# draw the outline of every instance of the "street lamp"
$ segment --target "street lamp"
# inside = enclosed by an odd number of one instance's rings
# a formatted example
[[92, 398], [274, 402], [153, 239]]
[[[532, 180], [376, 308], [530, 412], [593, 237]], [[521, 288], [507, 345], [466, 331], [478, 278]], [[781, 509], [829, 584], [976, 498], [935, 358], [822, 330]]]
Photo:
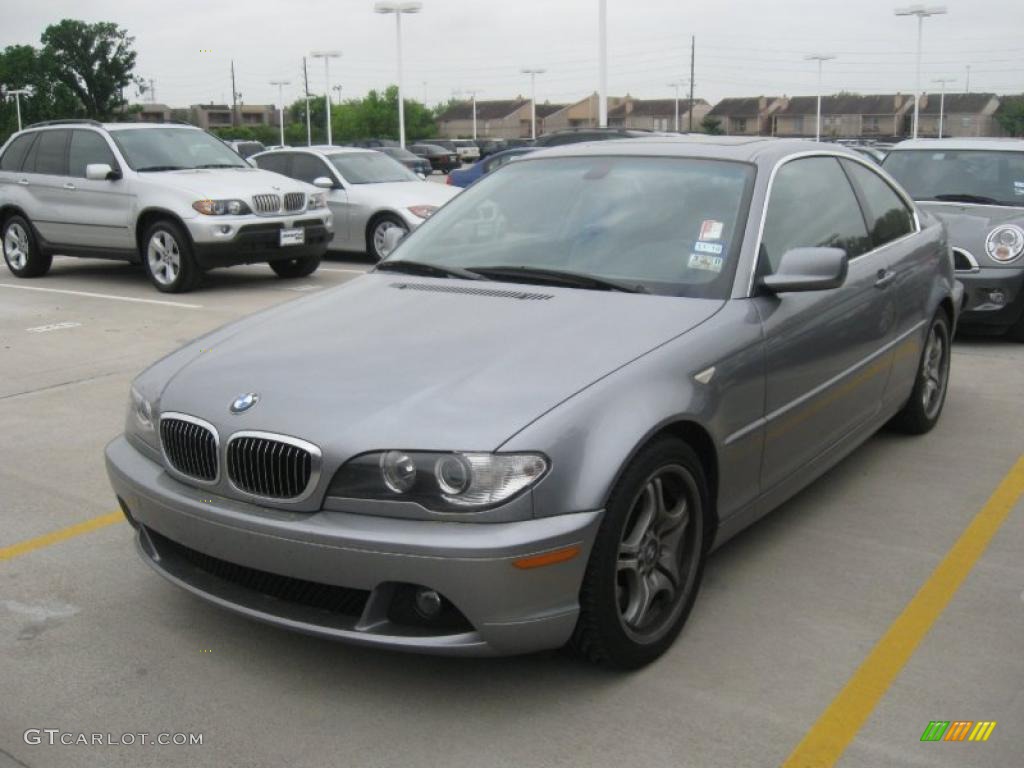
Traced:
[[916, 59], [916, 72], [912, 137], [916, 139], [918, 135], [919, 103], [921, 88], [921, 65], [923, 22], [924, 18], [935, 15], [942, 15], [947, 13], [946, 6], [927, 6], [919, 4], [895, 9], [895, 16], [916, 16], [918, 20], [918, 29]]
[[465, 92], [471, 96], [472, 110], [472, 138], [475, 142], [477, 138], [477, 94], [482, 91], [476, 90], [469, 90]]
[[326, 139], [327, 145], [332, 145], [331, 110], [329, 63], [330, 58], [341, 58], [342, 52], [335, 50], [327, 51], [314, 51], [310, 54], [312, 58], [323, 58], [325, 66], [325, 95], [326, 117]]
[[30, 87], [24, 87], [20, 89], [9, 89], [3, 88], [2, 94], [6, 97], [14, 96], [16, 104], [18, 131], [22, 131], [22, 121], [20, 109], [20, 96], [32, 97], [33, 93], [33, 89]]
[[531, 139], [536, 139], [536, 108], [535, 81], [536, 75], [545, 73], [547, 69], [541, 68], [523, 68], [519, 71], [524, 74], [529, 74], [531, 81]]
[[424, 5], [417, 1], [411, 2], [407, 1], [403, 2], [392, 0], [380, 0], [374, 4], [374, 12], [382, 14], [394, 14], [396, 21], [396, 35], [398, 78], [398, 110], [400, 146], [405, 148], [405, 136], [403, 90], [402, 51], [401, 20], [402, 15], [418, 13]]
[[686, 81], [678, 80], [668, 84], [669, 87], [674, 87], [675, 91], [674, 120], [675, 132], [680, 132], [680, 113], [679, 109], [680, 91], [681, 87], [687, 84]]
[[283, 87], [290, 84], [290, 81], [270, 81], [270, 84], [278, 87], [279, 118], [280, 141], [280, 145], [284, 147], [284, 127], [283, 114], [284, 110], [283, 91]]
[[607, 0], [599, 0], [599, 127], [607, 127], [607, 10]]
[[821, 110], [822, 88], [822, 65], [823, 61], [831, 60], [837, 57], [831, 54], [818, 54], [812, 54], [805, 56], [805, 60], [810, 60], [817, 61], [817, 69], [818, 73], [817, 86], [816, 131], [815, 136], [815, 141], [820, 141], [821, 127]]
[[931, 82], [939, 83], [941, 88], [940, 93], [940, 103], [938, 129], [938, 138], [942, 138], [943, 129], [944, 107], [944, 97], [946, 84], [956, 82], [956, 78], [936, 78]]

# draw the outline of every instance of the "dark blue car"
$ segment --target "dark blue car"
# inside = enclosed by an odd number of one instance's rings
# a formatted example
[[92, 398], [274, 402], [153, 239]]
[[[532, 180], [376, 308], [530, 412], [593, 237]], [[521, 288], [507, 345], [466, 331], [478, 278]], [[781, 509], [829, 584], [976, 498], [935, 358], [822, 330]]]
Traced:
[[533, 151], [533, 147], [521, 147], [502, 151], [486, 157], [466, 168], [452, 170], [447, 176], [447, 184], [462, 187], [467, 187], [483, 176], [506, 164], [516, 157]]

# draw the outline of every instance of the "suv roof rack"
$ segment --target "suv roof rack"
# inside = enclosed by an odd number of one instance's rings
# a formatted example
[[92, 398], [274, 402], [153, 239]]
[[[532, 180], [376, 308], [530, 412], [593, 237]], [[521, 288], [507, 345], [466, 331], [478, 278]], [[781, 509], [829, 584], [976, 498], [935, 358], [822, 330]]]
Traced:
[[56, 125], [77, 124], [83, 124], [95, 126], [102, 126], [104, 123], [91, 119], [86, 119], [62, 119], [42, 121], [28, 125], [26, 128], [32, 128]]

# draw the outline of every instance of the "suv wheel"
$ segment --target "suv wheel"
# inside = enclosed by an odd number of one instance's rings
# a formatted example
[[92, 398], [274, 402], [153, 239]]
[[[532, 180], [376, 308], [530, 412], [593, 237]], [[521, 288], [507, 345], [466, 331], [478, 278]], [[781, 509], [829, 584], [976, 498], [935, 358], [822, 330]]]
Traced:
[[29, 278], [43, 276], [52, 266], [52, 256], [41, 253], [32, 227], [26, 219], [19, 215], [12, 215], [3, 224], [2, 241], [4, 258], [11, 273], [20, 278]]
[[187, 292], [193, 289], [199, 281], [200, 271], [194, 259], [190, 240], [181, 227], [172, 221], [160, 220], [148, 227], [142, 239], [142, 260], [148, 276], [158, 290], [169, 293]]

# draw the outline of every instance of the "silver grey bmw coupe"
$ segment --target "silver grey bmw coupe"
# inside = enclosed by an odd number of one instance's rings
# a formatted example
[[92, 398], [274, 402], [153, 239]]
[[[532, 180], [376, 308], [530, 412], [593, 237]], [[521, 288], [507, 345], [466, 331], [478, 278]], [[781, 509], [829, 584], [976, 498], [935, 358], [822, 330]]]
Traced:
[[673, 643], [693, 606], [709, 552], [810, 483], [889, 421], [914, 434], [930, 431], [942, 413], [950, 367], [950, 341], [962, 298], [945, 232], [880, 168], [837, 146], [765, 138], [661, 138], [574, 145], [530, 154], [481, 180], [431, 216], [370, 273], [333, 290], [275, 307], [199, 338], [146, 370], [132, 385], [125, 432], [106, 448], [108, 473], [145, 561], [168, 580], [226, 609], [285, 628], [373, 646], [448, 654], [512, 654], [569, 645], [591, 660], [628, 668], [651, 662]]

